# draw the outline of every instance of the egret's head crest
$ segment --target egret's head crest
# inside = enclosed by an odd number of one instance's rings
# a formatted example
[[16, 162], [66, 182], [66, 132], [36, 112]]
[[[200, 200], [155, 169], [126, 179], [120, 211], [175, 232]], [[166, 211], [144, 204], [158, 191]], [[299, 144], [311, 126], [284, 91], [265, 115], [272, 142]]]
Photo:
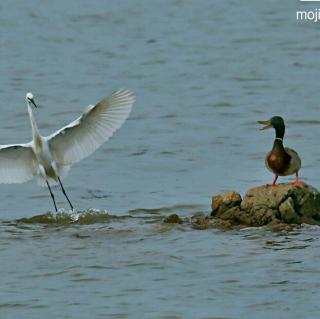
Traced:
[[26, 100], [30, 101], [34, 99], [32, 98], [34, 98], [32, 93], [30, 92], [26, 94]]
[[37, 106], [34, 100], [33, 94], [29, 92], [29, 93], [26, 94], [26, 101], [29, 103], [33, 104], [33, 106], [37, 108]]

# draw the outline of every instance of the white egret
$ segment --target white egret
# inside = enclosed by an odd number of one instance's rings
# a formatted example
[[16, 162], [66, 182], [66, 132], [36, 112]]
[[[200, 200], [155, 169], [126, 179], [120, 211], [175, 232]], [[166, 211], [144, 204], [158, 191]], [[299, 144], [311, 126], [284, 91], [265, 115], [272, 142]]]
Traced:
[[0, 145], [0, 183], [22, 183], [30, 180], [34, 177], [38, 177], [39, 185], [47, 185], [54, 204], [55, 210], [57, 211], [55, 199], [49, 184], [60, 184], [62, 191], [69, 203], [72, 210], [73, 206], [66, 193], [61, 181], [67, 174], [72, 164], [76, 163], [91, 154], [112, 136], [115, 131], [120, 128], [129, 115], [135, 99], [134, 95], [131, 91], [122, 89], [114, 92], [110, 97], [106, 97], [95, 105], [88, 106], [81, 116], [72, 122], [48, 137], [44, 137], [40, 135], [33, 113], [32, 106], [37, 107], [32, 93], [26, 93], [26, 99], [31, 125], [33, 138], [31, 142], [24, 144]]

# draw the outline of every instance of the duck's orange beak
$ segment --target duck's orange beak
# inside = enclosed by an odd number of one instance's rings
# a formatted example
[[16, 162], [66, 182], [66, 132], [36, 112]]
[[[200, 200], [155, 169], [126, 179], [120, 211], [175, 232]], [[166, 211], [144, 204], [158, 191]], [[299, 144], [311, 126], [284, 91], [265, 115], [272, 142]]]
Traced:
[[273, 127], [270, 120], [266, 120], [268, 121], [258, 121], [259, 124], [266, 125], [259, 130], [263, 130], [268, 129]]

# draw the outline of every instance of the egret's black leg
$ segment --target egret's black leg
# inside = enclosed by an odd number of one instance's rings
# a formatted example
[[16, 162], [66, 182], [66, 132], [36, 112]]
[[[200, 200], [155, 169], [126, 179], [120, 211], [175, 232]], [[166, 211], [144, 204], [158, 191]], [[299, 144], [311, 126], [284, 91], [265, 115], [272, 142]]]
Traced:
[[47, 185], [52, 199], [53, 201], [56, 212], [58, 211], [57, 208], [55, 201], [55, 199], [50, 187], [50, 186], [47, 180], [46, 181]]
[[72, 210], [73, 210], [73, 204], [72, 206], [71, 202], [68, 197], [63, 186], [61, 181], [59, 177], [58, 176], [58, 180], [60, 184], [62, 191], [66, 198]]

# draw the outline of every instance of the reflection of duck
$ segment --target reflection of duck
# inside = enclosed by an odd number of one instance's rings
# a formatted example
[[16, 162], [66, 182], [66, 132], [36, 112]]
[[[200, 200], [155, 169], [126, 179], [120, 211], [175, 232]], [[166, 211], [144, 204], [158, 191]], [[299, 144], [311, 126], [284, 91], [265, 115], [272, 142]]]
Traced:
[[296, 174], [296, 179], [293, 184], [297, 186], [304, 187], [303, 183], [299, 179], [298, 172], [301, 167], [301, 161], [299, 156], [295, 150], [291, 149], [283, 146], [283, 139], [285, 131], [285, 125], [283, 120], [280, 116], [276, 116], [267, 121], [258, 121], [258, 123], [265, 125], [261, 130], [267, 129], [273, 127], [276, 132], [276, 138], [275, 138], [272, 150], [267, 154], [265, 162], [268, 169], [276, 175], [271, 186], [275, 186], [278, 176], [285, 176], [289, 175]]

